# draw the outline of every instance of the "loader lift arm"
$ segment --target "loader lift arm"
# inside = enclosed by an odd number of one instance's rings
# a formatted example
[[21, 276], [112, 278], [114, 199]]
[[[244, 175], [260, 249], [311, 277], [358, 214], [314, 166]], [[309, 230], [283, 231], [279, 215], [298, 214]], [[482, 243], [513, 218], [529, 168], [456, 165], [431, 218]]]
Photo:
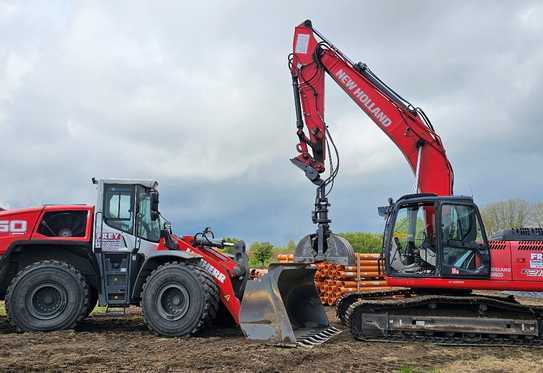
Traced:
[[[337, 236], [333, 235], [329, 227], [327, 188], [332, 186], [339, 169], [339, 159], [335, 145], [328, 131], [324, 113], [325, 74], [328, 74], [344, 91], [400, 149], [415, 174], [415, 193], [432, 193], [445, 196], [453, 194], [453, 171], [440, 138], [422, 109], [415, 107], [389, 87], [372, 72], [367, 65], [360, 62], [354, 63], [312, 26], [311, 21], [307, 20], [295, 28], [293, 51], [289, 56], [289, 68], [291, 72], [295, 105], [297, 134], [299, 141], [297, 145], [298, 155], [290, 160], [298, 167], [304, 171], [309, 180], [318, 185], [313, 216], [313, 222], [318, 225], [317, 233], [303, 239], [298, 246], [295, 257], [304, 262], [324, 260], [340, 263], [339, 256], [349, 254], [351, 250], [337, 250], [337, 246], [343, 246]], [[327, 152], [333, 149], [336, 153], [337, 159], [335, 166], [332, 157], [328, 154], [330, 168], [328, 176], [324, 179], [320, 177], [326, 170]], [[335, 255], [326, 255], [332, 245], [336, 251]], [[330, 237], [335, 242], [330, 244]]]

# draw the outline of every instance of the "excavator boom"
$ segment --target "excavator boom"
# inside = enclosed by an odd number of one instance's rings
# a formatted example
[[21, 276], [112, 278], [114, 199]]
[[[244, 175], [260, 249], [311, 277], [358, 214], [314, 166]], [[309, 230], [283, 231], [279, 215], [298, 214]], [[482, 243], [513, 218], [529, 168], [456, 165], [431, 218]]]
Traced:
[[[292, 161], [314, 179], [325, 171], [328, 135], [324, 112], [324, 89], [325, 75], [328, 74], [345, 92], [400, 149], [416, 176], [416, 192], [424, 193], [429, 192], [441, 195], [452, 195], [454, 174], [440, 137], [435, 133], [432, 125], [422, 110], [413, 106], [390, 88], [373, 73], [365, 63], [354, 63], [312, 26], [311, 21], [306, 21], [295, 28], [290, 67], [293, 83], [299, 143], [297, 147], [299, 153]], [[307, 136], [304, 130], [304, 123], [307, 130]]]

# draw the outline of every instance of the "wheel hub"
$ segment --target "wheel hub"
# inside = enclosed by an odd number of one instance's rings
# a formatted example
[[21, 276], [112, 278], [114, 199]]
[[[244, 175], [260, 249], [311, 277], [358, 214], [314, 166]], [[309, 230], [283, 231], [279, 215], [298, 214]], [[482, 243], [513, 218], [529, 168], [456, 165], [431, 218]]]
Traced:
[[176, 284], [166, 284], [161, 290], [157, 298], [157, 308], [161, 317], [171, 320], [179, 320], [187, 313], [190, 303], [189, 293], [183, 285], [175, 283]]
[[46, 283], [38, 286], [33, 290], [27, 302], [29, 311], [33, 317], [43, 320], [53, 319], [62, 313], [66, 307], [67, 303], [67, 298], [65, 290], [57, 284], [53, 283]]

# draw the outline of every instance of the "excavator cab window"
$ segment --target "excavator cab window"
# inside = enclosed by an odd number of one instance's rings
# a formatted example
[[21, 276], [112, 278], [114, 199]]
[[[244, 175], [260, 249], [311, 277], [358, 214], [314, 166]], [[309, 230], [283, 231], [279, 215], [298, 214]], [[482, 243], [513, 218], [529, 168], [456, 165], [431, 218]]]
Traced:
[[434, 203], [416, 203], [400, 207], [397, 212], [392, 233], [392, 237], [389, 256], [390, 260], [390, 264], [393, 274], [397, 274], [429, 276], [434, 275], [436, 271], [436, 248]]
[[488, 246], [485, 242], [482, 230], [479, 216], [476, 209], [473, 205], [453, 204], [443, 204], [441, 207], [441, 225], [442, 261], [441, 270], [442, 276], [453, 277], [471, 277], [488, 276], [490, 271]]

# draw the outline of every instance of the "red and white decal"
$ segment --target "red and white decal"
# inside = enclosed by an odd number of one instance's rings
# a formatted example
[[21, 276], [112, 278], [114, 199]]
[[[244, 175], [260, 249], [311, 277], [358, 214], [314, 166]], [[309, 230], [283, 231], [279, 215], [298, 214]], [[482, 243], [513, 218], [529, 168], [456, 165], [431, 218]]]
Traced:
[[505, 276], [504, 273], [509, 273], [511, 272], [511, 268], [501, 267], [491, 267], [491, 278], [502, 278]]
[[530, 268], [542, 269], [543, 267], [543, 253], [531, 253], [530, 260]]
[[543, 269], [522, 269], [521, 272], [524, 275], [530, 277], [543, 277]]
[[102, 232], [101, 234], [97, 233], [97, 240], [101, 245], [102, 248], [108, 250], [121, 248], [122, 240], [122, 234], [117, 232]]
[[27, 229], [27, 221], [23, 220], [0, 220], [0, 233], [7, 233], [20, 235], [26, 233]]
[[218, 281], [222, 284], [224, 283], [226, 276], [222, 273], [216, 268], [204, 260], [202, 260], [202, 264], [205, 270], [209, 273]]

